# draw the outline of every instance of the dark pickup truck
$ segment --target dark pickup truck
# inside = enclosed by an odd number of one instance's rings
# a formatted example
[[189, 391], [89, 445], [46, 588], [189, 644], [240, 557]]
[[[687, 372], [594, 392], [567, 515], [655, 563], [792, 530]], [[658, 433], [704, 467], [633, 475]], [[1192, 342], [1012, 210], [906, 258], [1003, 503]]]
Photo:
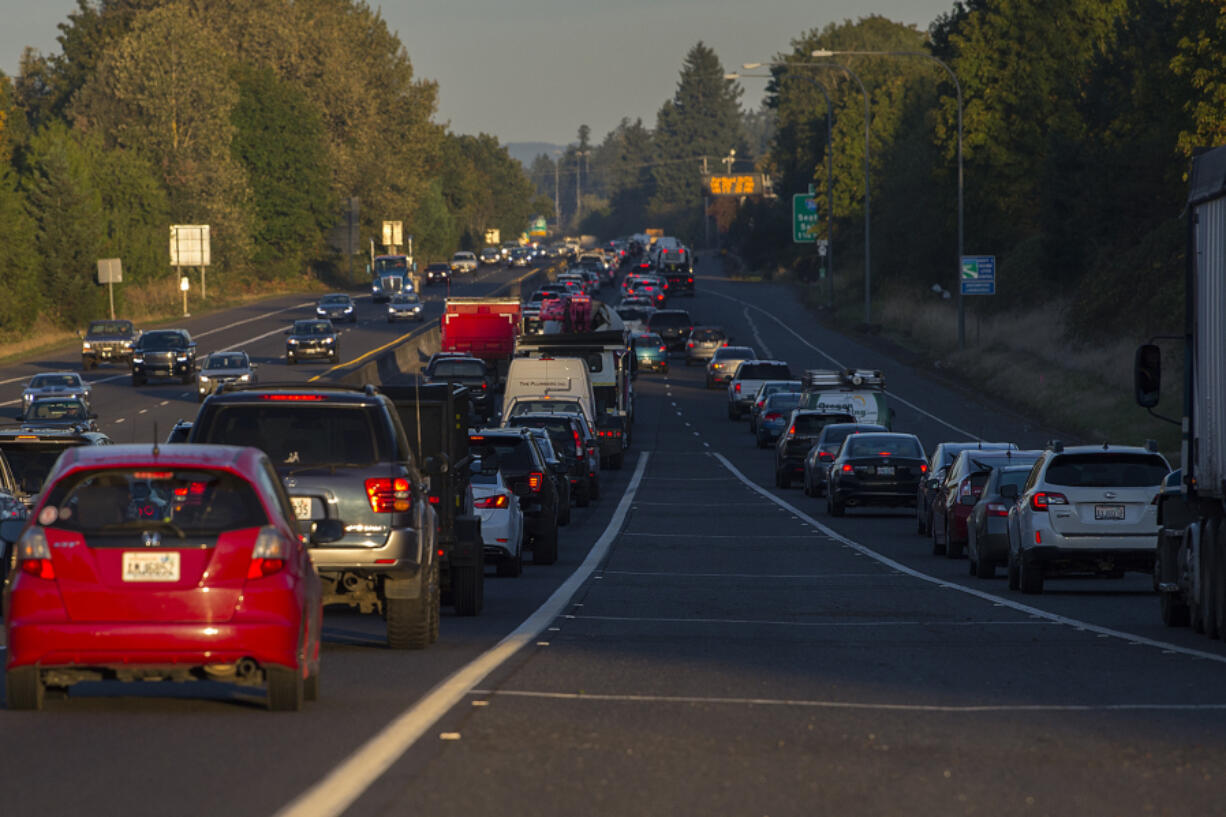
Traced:
[[469, 465], [471, 461], [468, 432], [470, 392], [467, 387], [446, 383], [420, 385], [380, 385], [379, 390], [392, 400], [418, 462], [422, 462], [430, 481], [429, 500], [436, 511], [439, 529], [437, 542], [440, 553], [440, 587], [443, 604], [451, 604], [459, 616], [479, 615], [483, 606], [484, 552], [479, 517], [473, 512]]
[[126, 364], [131, 364], [133, 348], [141, 333], [136, 329], [130, 320], [97, 320], [91, 322], [82, 338], [82, 369], [90, 370], [103, 362], [120, 361]]

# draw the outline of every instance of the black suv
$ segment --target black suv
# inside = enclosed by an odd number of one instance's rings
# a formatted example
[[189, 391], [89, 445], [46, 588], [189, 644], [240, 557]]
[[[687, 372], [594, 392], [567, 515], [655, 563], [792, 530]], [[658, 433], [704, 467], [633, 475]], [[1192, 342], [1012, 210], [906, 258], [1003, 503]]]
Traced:
[[451, 271], [449, 263], [445, 262], [435, 262], [427, 265], [424, 272], [424, 283], [428, 284], [449, 282], [451, 277]]
[[647, 327], [650, 332], [660, 335], [671, 352], [684, 349], [694, 325], [692, 318], [687, 311], [676, 309], [662, 309], [656, 311], [649, 317]]
[[193, 383], [197, 372], [196, 345], [186, 329], [150, 330], [142, 334], [133, 347], [131, 360], [132, 382], [134, 386], [144, 385], [150, 377], [176, 378], [183, 384]]
[[82, 340], [82, 369], [87, 370], [95, 368], [100, 362], [119, 361], [130, 363], [133, 347], [141, 334], [129, 320], [97, 320], [90, 323]]
[[286, 356], [288, 364], [294, 364], [303, 358], [322, 357], [334, 363], [339, 361], [339, 345], [336, 332], [330, 320], [322, 319], [295, 320], [290, 329], [286, 330]]
[[517, 428], [524, 427], [544, 429], [549, 435], [555, 454], [560, 457], [567, 474], [576, 505], [585, 508], [598, 493], [597, 475], [589, 470], [589, 458], [579, 421], [574, 415], [545, 413], [528, 413], [509, 418], [506, 425]]
[[449, 383], [462, 385], [468, 388], [472, 408], [482, 422], [488, 421], [493, 414], [497, 381], [497, 374], [480, 358], [461, 356], [439, 355], [431, 359], [423, 372], [424, 383]]
[[311, 557], [324, 585], [324, 604], [344, 604], [366, 613], [381, 612], [386, 619], [389, 647], [422, 649], [437, 638], [440, 599], [436, 536], [437, 518], [394, 404], [373, 386], [357, 387], [281, 384], [243, 388], [231, 385], [205, 402], [192, 427], [189, 442], [252, 446], [266, 452], [285, 486], [299, 524], [314, 526], [326, 520], [340, 521], [344, 530], [336, 541], [312, 545]]
[[470, 436], [470, 453], [486, 464], [496, 462], [506, 482], [520, 499], [535, 564], [552, 564], [557, 560], [559, 518], [561, 510], [557, 487], [542, 453], [537, 446], [530, 430], [504, 428], [500, 429], [484, 429]]
[[658, 271], [659, 275], [665, 279], [668, 285], [668, 296], [673, 297], [683, 294], [694, 297], [695, 293], [694, 278], [692, 268], [687, 264], [678, 264], [669, 262], [661, 265]]

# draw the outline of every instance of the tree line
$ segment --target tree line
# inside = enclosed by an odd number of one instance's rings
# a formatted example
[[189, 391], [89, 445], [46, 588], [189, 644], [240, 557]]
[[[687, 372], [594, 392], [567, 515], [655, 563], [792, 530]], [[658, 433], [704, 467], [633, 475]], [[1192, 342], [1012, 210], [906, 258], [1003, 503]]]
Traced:
[[400, 220], [416, 238], [415, 254], [428, 259], [479, 244], [487, 227], [518, 235], [539, 206], [524, 170], [491, 135], [457, 135], [435, 121], [436, 84], [418, 79], [402, 44], [376, 11], [356, 0], [82, 0], [60, 27], [60, 52], [45, 56], [26, 50], [17, 77], [0, 76], [0, 286], [0, 334], [11, 336], [27, 331], [36, 320], [71, 327], [103, 314], [106, 293], [94, 283], [97, 258], [121, 257], [125, 282], [117, 297], [175, 287], [168, 255], [169, 224], [210, 224], [212, 243], [211, 283], [253, 289], [335, 267], [344, 244], [335, 235], [343, 204], [358, 198], [362, 241], [378, 236], [381, 220]]

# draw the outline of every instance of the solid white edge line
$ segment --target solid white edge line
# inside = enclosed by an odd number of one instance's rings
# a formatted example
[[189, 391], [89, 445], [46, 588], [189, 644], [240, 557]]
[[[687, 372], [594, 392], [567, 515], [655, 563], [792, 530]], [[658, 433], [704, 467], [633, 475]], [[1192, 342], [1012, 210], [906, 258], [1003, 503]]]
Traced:
[[[711, 294], [743, 305], [747, 309], [754, 309], [768, 316], [803, 344], [826, 359], [839, 369], [847, 368], [844, 364], [807, 340], [788, 325], [766, 310], [760, 307], [731, 296], [711, 290], [706, 290]], [[915, 411], [944, 426], [975, 441], [983, 441], [980, 437], [945, 420], [923, 409], [902, 397], [896, 392], [887, 392], [890, 398], [909, 407]], [[750, 324], [756, 334], [756, 327], [750, 319]]]
[[405, 710], [322, 779], [277, 812], [274, 817], [339, 817], [447, 712], [459, 703], [484, 679], [525, 645], [533, 643], [546, 626], [560, 615], [576, 592], [603, 560], [623, 524], [649, 459], [648, 452], [641, 452], [635, 471], [609, 523], [581, 564], [536, 611], [497, 644], [441, 682], [412, 706]]
[[935, 577], [913, 569], [840, 534], [748, 478], [722, 454], [712, 453], [732, 474], [757, 493], [791, 512], [837, 542], [901, 573], [942, 588], [962, 593], [1039, 618], [1095, 633], [1101, 636], [1123, 640], [1132, 644], [1149, 646], [1193, 657], [1226, 664], [1226, 656], [1185, 647], [1101, 626], [1053, 613], [1000, 596]]

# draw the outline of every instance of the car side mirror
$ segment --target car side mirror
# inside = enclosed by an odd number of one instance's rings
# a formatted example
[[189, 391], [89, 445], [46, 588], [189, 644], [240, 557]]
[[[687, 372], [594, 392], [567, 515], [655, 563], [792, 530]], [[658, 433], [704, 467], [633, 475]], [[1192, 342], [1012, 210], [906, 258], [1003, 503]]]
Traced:
[[313, 545], [329, 544], [340, 540], [344, 535], [344, 525], [339, 519], [322, 519], [310, 523], [309, 542]]
[[1150, 409], [1159, 404], [1160, 394], [1161, 372], [1161, 350], [1156, 344], [1144, 344], [1137, 349], [1134, 360], [1134, 388], [1136, 401], [1139, 406]]
[[1019, 489], [1017, 485], [1009, 484], [1001, 486], [999, 490], [1000, 496], [1005, 499], [1016, 500], [1019, 496]]

